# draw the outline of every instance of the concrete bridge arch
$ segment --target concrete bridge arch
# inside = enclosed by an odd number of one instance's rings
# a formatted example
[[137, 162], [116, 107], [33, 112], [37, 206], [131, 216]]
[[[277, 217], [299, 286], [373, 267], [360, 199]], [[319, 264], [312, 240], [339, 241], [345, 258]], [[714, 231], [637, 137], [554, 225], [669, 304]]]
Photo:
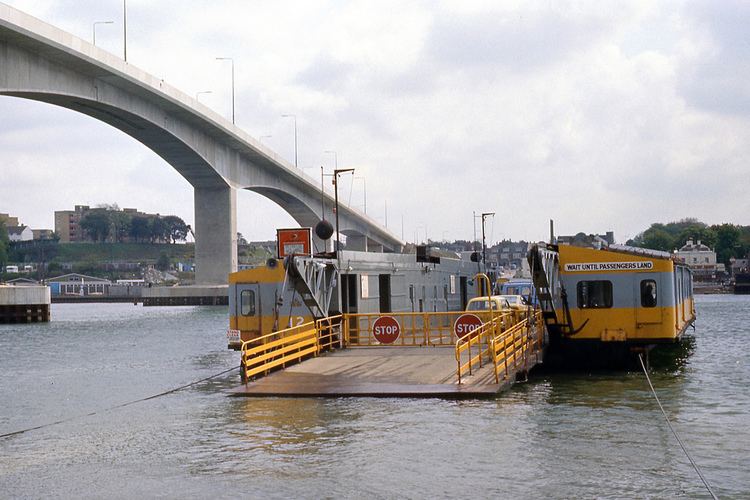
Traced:
[[[316, 181], [305, 176], [271, 150], [192, 98], [112, 55], [67, 33], [8, 6], [0, 4], [0, 94], [44, 102], [80, 112], [106, 123], [126, 133], [151, 149], [180, 173], [194, 188], [197, 282], [203, 284], [225, 283], [227, 274], [237, 268], [236, 233], [236, 189], [248, 189], [267, 197], [278, 204], [303, 226], [314, 226], [320, 219], [320, 189]], [[402, 242], [364, 214], [342, 205], [339, 214], [342, 230], [362, 235], [359, 246], [368, 247], [367, 242], [386, 249], [398, 250]], [[334, 202], [326, 192], [324, 196], [329, 211]]]

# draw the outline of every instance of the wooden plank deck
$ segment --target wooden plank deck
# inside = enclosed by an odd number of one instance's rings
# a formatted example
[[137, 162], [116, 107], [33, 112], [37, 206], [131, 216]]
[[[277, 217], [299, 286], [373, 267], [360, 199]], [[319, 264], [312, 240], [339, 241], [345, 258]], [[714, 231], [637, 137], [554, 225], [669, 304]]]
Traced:
[[513, 377], [495, 385], [492, 369], [486, 365], [472, 376], [462, 377], [462, 384], [456, 384], [456, 367], [454, 347], [391, 347], [353, 347], [328, 353], [302, 362], [241, 386], [231, 392], [231, 396], [258, 397], [280, 396], [285, 397], [411, 397], [469, 398], [492, 397], [512, 384]]

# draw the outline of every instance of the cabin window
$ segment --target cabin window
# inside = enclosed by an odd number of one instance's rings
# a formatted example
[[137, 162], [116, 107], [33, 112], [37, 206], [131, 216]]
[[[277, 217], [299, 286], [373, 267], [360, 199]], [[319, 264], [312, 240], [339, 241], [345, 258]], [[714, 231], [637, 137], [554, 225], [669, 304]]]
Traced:
[[642, 280], [640, 284], [641, 306], [647, 308], [656, 307], [657, 303], [657, 288], [655, 280], [649, 280]]
[[240, 314], [244, 316], [254, 316], [256, 311], [255, 304], [255, 292], [252, 290], [242, 290], [240, 298]]
[[579, 308], [612, 308], [612, 283], [609, 281], [582, 281], [577, 284], [577, 299]]

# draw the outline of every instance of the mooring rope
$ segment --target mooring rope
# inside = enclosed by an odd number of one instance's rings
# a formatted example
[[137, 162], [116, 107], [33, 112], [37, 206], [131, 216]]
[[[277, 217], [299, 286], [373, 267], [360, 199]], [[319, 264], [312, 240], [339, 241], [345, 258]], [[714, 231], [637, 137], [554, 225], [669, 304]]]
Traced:
[[700, 469], [689, 453], [678, 434], [672, 425], [659, 399], [653, 386], [644, 363], [643, 360], [642, 354], [639, 353], [639, 360], [648, 383], [654, 397], [666, 421], [669, 428], [675, 437], [680, 446], [703, 483], [707, 490], [714, 500], [718, 500], [717, 495], [712, 490], [708, 482], [702, 473]]
[[102, 410], [98, 410], [90, 413], [74, 416], [48, 423], [0, 435], [0, 439], [16, 435], [19, 435], [27, 432], [65, 423], [70, 421], [103, 413], [128, 406], [138, 403], [154, 399], [177, 392], [192, 386], [202, 383], [230, 372], [239, 368], [238, 366], [231, 368], [210, 376], [157, 394], [119, 404]]

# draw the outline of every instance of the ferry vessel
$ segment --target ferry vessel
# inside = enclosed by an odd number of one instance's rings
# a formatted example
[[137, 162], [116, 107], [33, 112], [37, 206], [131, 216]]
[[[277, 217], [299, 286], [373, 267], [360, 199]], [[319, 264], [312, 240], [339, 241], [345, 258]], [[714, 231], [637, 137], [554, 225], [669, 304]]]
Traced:
[[550, 363], [577, 366], [616, 367], [631, 362], [635, 353], [647, 352], [656, 345], [676, 342], [695, 320], [691, 270], [687, 266], [674, 260], [669, 253], [617, 245], [597, 249], [567, 245], [533, 245], [528, 255], [533, 277], [549, 336], [548, 354]]
[[531, 370], [542, 361], [545, 336], [539, 310], [511, 309], [504, 298], [505, 307], [466, 313], [473, 299], [491, 300], [493, 278], [482, 272], [484, 265], [475, 258], [462, 258], [453, 252], [441, 252], [422, 246], [413, 254], [343, 251], [310, 256], [309, 229], [303, 229], [294, 237], [279, 233], [277, 258], [269, 259], [265, 266], [231, 273], [229, 289], [230, 323], [229, 348], [241, 350], [240, 372], [243, 385], [232, 394], [249, 397], [267, 396], [324, 397], [358, 396], [377, 397], [492, 397], [519, 380], [525, 380]]

